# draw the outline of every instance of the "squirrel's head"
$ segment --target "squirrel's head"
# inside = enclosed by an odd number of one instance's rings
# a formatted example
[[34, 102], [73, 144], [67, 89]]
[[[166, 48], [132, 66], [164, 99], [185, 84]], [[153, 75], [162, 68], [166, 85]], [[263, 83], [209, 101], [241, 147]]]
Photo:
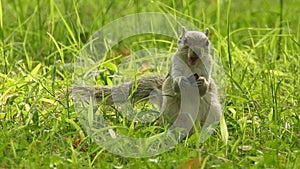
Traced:
[[186, 31], [185, 27], [182, 27], [182, 31], [181, 35], [178, 40], [178, 44], [179, 48], [196, 46], [200, 46], [204, 48], [207, 47], [209, 47], [210, 43], [208, 38], [209, 30], [210, 29], [206, 28], [204, 34], [203, 32], [195, 31]]
[[207, 79], [210, 79], [210, 75], [212, 70], [212, 62], [211, 52], [210, 48], [211, 48], [209, 39], [208, 38], [209, 31], [207, 28], [204, 32], [194, 31], [187, 31], [183, 26], [182, 31], [182, 33], [178, 40], [178, 53], [176, 56], [180, 57], [187, 65], [191, 70], [192, 72], [204, 77]]
[[182, 33], [178, 40], [178, 49], [184, 51], [186, 50], [188, 54], [188, 58], [190, 66], [191, 65], [195, 65], [198, 61], [200, 59], [202, 60], [203, 57], [209, 57], [210, 49], [210, 42], [208, 38], [209, 30], [210, 29], [206, 28], [205, 32], [193, 31], [186, 31], [186, 30], [183, 26], [182, 31]]

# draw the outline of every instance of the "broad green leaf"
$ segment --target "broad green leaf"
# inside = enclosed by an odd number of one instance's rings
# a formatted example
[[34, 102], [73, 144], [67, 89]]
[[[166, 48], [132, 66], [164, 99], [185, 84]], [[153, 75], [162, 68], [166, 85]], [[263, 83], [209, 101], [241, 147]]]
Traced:
[[226, 146], [228, 142], [229, 133], [228, 135], [228, 132], [226, 122], [224, 117], [224, 113], [221, 117], [220, 123], [220, 127], [222, 140], [225, 144]]

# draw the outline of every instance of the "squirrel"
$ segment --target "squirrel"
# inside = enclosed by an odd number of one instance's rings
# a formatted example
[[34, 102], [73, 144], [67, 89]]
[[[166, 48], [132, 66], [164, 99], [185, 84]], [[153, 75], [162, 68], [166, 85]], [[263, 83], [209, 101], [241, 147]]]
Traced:
[[[207, 127], [218, 122], [222, 114], [221, 105], [218, 99], [218, 94], [216, 85], [211, 76], [213, 63], [210, 51], [211, 46], [208, 37], [209, 32], [208, 27], [205, 32], [193, 31], [187, 31], [183, 26], [182, 33], [178, 40], [178, 48], [174, 55], [171, 58], [171, 62], [168, 76], [158, 75], [143, 76], [135, 81], [123, 83], [112, 87], [104, 86], [89, 87], [83, 86], [74, 86], [72, 91], [78, 94], [79, 93], [81, 97], [86, 98], [90, 96], [94, 96], [97, 102], [103, 101], [108, 105], [113, 105], [114, 103], [123, 102], [128, 99], [127, 94], [124, 98], [124, 93], [130, 94], [130, 101], [135, 102], [146, 99], [152, 100], [159, 105], [162, 115], [158, 120], [160, 124], [173, 124], [177, 118], [177, 124], [184, 128], [186, 124], [184, 123], [189, 123], [186, 118], [184, 120], [180, 118], [179, 114], [183, 105], [181, 102], [185, 102], [185, 99], [190, 100], [197, 105], [196, 109], [191, 109], [197, 114], [194, 118], [193, 128], [188, 132], [191, 134], [201, 127]], [[190, 85], [190, 93], [182, 97], [185, 88], [189, 88]], [[195, 93], [197, 90], [196, 97], [192, 97]], [[191, 107], [196, 107], [192, 105], [188, 105]]]
[[[208, 38], [209, 31], [207, 28], [203, 34], [203, 32], [193, 31], [186, 31], [184, 27], [182, 29], [182, 33], [178, 40], [178, 49], [171, 59], [171, 65], [169, 73], [163, 84], [162, 89], [164, 99], [163, 100], [162, 120], [167, 119], [168, 123], [172, 123], [177, 119], [179, 126], [185, 128], [189, 122], [184, 116], [179, 117], [179, 113], [183, 102], [188, 102], [189, 97], [196, 95], [191, 92], [187, 94], [183, 97], [182, 95], [185, 91], [180, 90], [187, 84], [195, 84], [198, 89], [198, 94], [199, 96], [198, 101], [199, 108], [191, 111], [198, 111], [194, 121], [194, 125], [189, 134], [193, 133], [195, 128], [199, 130], [203, 127], [208, 127], [219, 121], [222, 114], [221, 105], [218, 98], [218, 94], [216, 85], [212, 77], [211, 77], [213, 61], [210, 51], [210, 42]], [[191, 98], [190, 101], [193, 101], [197, 98]], [[189, 110], [185, 109], [190, 113], [194, 113]], [[194, 105], [190, 105], [191, 108]]]

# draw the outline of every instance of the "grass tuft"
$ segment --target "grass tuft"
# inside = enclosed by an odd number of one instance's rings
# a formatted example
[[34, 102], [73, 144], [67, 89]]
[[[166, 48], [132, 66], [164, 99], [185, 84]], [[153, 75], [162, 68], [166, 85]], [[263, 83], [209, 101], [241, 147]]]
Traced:
[[[0, 168], [178, 168], [190, 165], [205, 168], [300, 168], [300, 162], [300, 75], [300, 40], [300, 23], [295, 14], [299, 13], [300, 2], [296, 0], [285, 1], [281, 0], [271, 1], [224, 1], [218, 0], [192, 1], [182, 1], [168, 0], [163, 2], [154, 0], [139, 1], [81, 0], [59, 1], [35, 1], [5, 0], [0, 2], [0, 162]], [[138, 12], [162, 12], [186, 19], [198, 27], [200, 31], [207, 27], [212, 31], [210, 37], [226, 73], [226, 100], [224, 104], [224, 117], [213, 135], [205, 143], [198, 144], [197, 135], [179, 144], [173, 149], [157, 156], [145, 158], [128, 158], [112, 154], [94, 142], [82, 129], [74, 103], [70, 98], [69, 88], [75, 79], [72, 67], [85, 42], [93, 33], [114, 20]], [[176, 49], [176, 40], [169, 37], [150, 34], [145, 34], [127, 38], [115, 46], [107, 53], [105, 62], [99, 64], [99, 72], [95, 81], [100, 85], [106, 84], [111, 85], [117, 80], [115, 73], [121, 70], [135, 77], [147, 72], [162, 72], [168, 65], [168, 56], [155, 55], [151, 60], [160, 66], [154, 67], [148, 65], [141, 71], [135, 69], [137, 65], [129, 59], [126, 63], [131, 66], [120, 65], [133, 52], [141, 50], [149, 52], [151, 48], [161, 48], [173, 53]], [[102, 110], [120, 132], [135, 137], [149, 137], [162, 129], [149, 123], [142, 124], [134, 122], [115, 114], [113, 109], [107, 108]], [[90, 107], [89, 121], [92, 125], [94, 107]], [[142, 103], [137, 109], [148, 108]], [[145, 60], [138, 60], [141, 64]]]

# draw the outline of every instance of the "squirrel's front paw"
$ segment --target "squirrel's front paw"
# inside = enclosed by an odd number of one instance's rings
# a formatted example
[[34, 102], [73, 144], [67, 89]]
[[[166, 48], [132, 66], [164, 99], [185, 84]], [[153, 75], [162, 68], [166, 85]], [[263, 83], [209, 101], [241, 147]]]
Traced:
[[201, 76], [196, 80], [199, 91], [200, 96], [201, 96], [205, 95], [207, 91], [209, 86], [209, 82], [207, 81], [205, 77]]
[[206, 95], [205, 94], [207, 91], [209, 86], [209, 82], [207, 80], [204, 76], [200, 76], [196, 73], [193, 75], [192, 75], [188, 78], [191, 83], [196, 82], [196, 84], [197, 84], [200, 96]]
[[[191, 86], [193, 84], [190, 79], [183, 76], [181, 77], [179, 77], [174, 80], [174, 91], [177, 93], [179, 93], [183, 91], [187, 88]], [[195, 88], [195, 85], [194, 86]]]

